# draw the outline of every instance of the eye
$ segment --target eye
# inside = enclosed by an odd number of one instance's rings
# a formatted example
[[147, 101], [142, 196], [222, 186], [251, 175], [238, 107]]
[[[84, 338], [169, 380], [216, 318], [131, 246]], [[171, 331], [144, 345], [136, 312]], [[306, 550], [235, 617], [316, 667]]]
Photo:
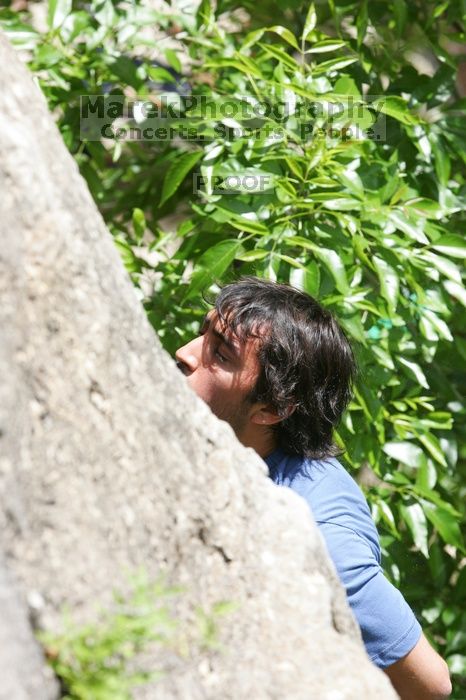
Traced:
[[221, 363], [225, 363], [228, 362], [228, 358], [221, 353], [217, 348], [214, 352], [215, 356], [219, 359]]

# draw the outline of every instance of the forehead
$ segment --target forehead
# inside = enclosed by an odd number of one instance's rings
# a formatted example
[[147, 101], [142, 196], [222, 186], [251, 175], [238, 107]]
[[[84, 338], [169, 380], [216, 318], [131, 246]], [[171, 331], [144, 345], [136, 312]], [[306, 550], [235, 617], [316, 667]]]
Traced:
[[260, 346], [260, 335], [258, 331], [251, 331], [240, 323], [236, 323], [231, 315], [224, 316], [220, 316], [217, 310], [213, 308], [206, 316], [206, 320], [212, 329], [213, 334], [223, 341], [229, 348], [240, 363], [257, 363], [257, 367], [259, 363], [257, 356]]

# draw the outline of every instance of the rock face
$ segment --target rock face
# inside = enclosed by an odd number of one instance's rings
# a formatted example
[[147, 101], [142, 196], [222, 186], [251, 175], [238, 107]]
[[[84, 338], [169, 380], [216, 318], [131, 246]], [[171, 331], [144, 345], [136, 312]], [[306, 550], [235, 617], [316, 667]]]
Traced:
[[[0, 35], [0, 230], [0, 373], [0, 529], [5, 560], [23, 598], [41, 598], [40, 625], [55, 631], [61, 624], [61, 606], [66, 603], [81, 621], [94, 618], [96, 606], [110, 601], [113, 589], [125, 587], [126, 573], [142, 566], [155, 578], [164, 570], [169, 581], [185, 587], [175, 607], [182, 628], [191, 625], [195, 605], [207, 608], [219, 600], [235, 601], [237, 607], [219, 623], [223, 651], [196, 652], [167, 661], [165, 678], [139, 689], [135, 698], [233, 700], [329, 700], [392, 699], [397, 697], [385, 676], [370, 664], [317, 530], [304, 503], [294, 494], [271, 484], [261, 459], [238, 443], [229, 427], [216, 419], [191, 391], [153, 334], [99, 214], [48, 113], [44, 99], [4, 38]], [[38, 665], [34, 662], [0, 653], [0, 678], [16, 664], [18, 687], [7, 700], [51, 698], [49, 690], [34, 690], [25, 677]], [[14, 647], [25, 629], [12, 630]]]
[[10, 700], [29, 700], [33, 698], [39, 700], [56, 700], [59, 685], [54, 680], [52, 670], [44, 665], [42, 653], [31, 632], [27, 608], [16, 589], [16, 584], [6, 566], [3, 558], [0, 554], [0, 666], [1, 678], [0, 697]]

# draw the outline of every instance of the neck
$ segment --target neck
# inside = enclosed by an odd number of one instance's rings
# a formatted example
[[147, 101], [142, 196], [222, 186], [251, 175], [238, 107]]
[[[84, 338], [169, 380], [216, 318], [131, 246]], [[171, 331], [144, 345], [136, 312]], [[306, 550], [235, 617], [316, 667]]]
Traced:
[[253, 429], [245, 429], [239, 434], [237, 436], [240, 441], [245, 447], [249, 447], [255, 450], [260, 457], [264, 459], [272, 453], [278, 446], [276, 437], [270, 428], [259, 426], [253, 426]]

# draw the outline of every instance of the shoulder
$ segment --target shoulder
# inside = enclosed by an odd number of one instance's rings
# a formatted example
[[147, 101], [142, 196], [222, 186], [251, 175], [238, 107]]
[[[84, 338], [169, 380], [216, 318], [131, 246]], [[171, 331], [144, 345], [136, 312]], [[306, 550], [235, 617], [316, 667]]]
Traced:
[[360, 488], [352, 477], [336, 459], [318, 461], [288, 455], [277, 450], [266, 460], [269, 467], [271, 477], [275, 483], [292, 489], [306, 500], [318, 525], [329, 523], [344, 529], [348, 536], [351, 532], [356, 537], [362, 539], [376, 557], [381, 558], [377, 532], [366, 500]]
[[371, 659], [376, 665], [385, 668], [408, 653], [420, 638], [420, 627], [411, 610], [400, 593], [385, 577], [380, 565], [381, 556], [378, 535], [365, 498], [359, 486], [338, 461], [333, 459], [320, 462], [273, 453], [273, 460], [267, 460], [271, 477], [277, 484], [291, 488], [305, 499], [313, 514], [339, 576], [346, 590], [349, 602], [361, 629], [366, 648]]

